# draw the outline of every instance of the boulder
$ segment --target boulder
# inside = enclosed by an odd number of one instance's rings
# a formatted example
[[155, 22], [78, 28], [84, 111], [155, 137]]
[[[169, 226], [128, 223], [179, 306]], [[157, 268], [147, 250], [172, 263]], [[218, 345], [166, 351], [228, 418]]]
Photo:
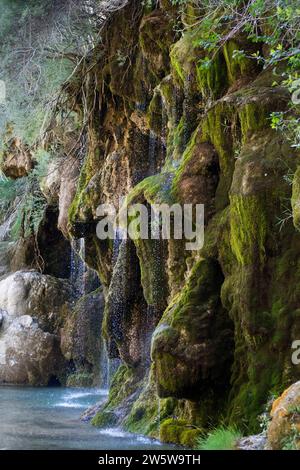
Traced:
[[14, 319], [10, 324], [10, 320], [7, 316], [5, 321], [9, 325], [5, 328], [0, 340], [0, 383], [8, 383], [37, 386], [46, 386], [53, 383], [61, 383], [64, 379], [64, 374], [65, 362], [60, 350], [59, 341], [59, 336], [45, 332], [38, 327], [38, 323], [29, 315], [25, 315]]
[[21, 178], [26, 176], [29, 174], [33, 167], [32, 155], [29, 149], [25, 146], [22, 143], [19, 138], [13, 138], [8, 144], [8, 146], [3, 155], [3, 161], [1, 167], [4, 174], [8, 177], [15, 179]]
[[44, 328], [51, 332], [57, 332], [61, 325], [62, 317], [62, 309], [67, 303], [71, 296], [71, 288], [68, 281], [63, 280], [41, 274], [35, 271], [18, 271], [4, 278], [0, 283], [0, 309], [5, 310], [8, 314], [9, 318], [13, 319], [23, 315], [29, 315], [38, 318], [39, 324]]
[[67, 362], [63, 356], [60, 347], [59, 331], [63, 323], [65, 310], [67, 306], [71, 291], [68, 282], [32, 271], [19, 271], [3, 279], [0, 283], [0, 301], [1, 323], [0, 350], [0, 383], [7, 383], [37, 385], [47, 385], [51, 383], [60, 383], [64, 382]]
[[291, 450], [300, 450], [300, 380], [289, 387], [278, 399], [274, 401], [271, 412], [272, 421], [271, 422], [268, 429], [267, 442], [267, 446], [269, 449], [276, 450], [286, 449]]

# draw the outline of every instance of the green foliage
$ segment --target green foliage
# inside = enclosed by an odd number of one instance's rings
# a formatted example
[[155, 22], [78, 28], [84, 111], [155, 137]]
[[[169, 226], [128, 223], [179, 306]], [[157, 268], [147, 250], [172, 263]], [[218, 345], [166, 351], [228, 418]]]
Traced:
[[40, 189], [40, 179], [44, 177], [47, 173], [47, 169], [50, 156], [47, 152], [40, 150], [36, 155], [38, 159], [33, 171], [26, 177], [15, 180], [1, 176], [0, 179], [0, 191], [1, 195], [0, 204], [0, 212], [6, 215], [6, 219], [9, 213], [13, 214], [14, 223], [11, 228], [11, 236], [15, 239], [22, 237], [27, 237], [36, 234], [43, 218], [47, 202]]
[[54, 0], [50, 2], [46, 0], [33, 1], [9, 0], [0, 0], [0, 54], [1, 64], [0, 79], [6, 83], [6, 101], [2, 108], [0, 119], [0, 132], [4, 130], [7, 122], [13, 122], [15, 133], [25, 143], [31, 145], [43, 134], [51, 119], [54, 106], [62, 85], [68, 78], [79, 62], [92, 46], [92, 42], [97, 33], [96, 23], [97, 19], [97, 11], [92, 15], [87, 3], [92, 7], [95, 2], [86, 0], [77, 4], [70, 0]]
[[197, 448], [200, 450], [234, 450], [237, 440], [242, 437], [241, 433], [234, 427], [226, 427], [222, 426], [213, 430], [206, 436], [202, 437], [198, 440], [198, 444]]

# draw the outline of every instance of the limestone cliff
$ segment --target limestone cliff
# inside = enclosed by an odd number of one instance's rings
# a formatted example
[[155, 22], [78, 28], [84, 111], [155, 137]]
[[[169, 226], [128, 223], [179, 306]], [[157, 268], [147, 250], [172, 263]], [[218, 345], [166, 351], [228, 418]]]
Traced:
[[[140, 2], [130, 1], [121, 10], [114, 13], [105, 26], [101, 46], [90, 56], [82, 69], [83, 83], [88, 94], [84, 96], [74, 82], [69, 84], [71, 94], [76, 93], [78, 105], [89, 102], [88, 149], [77, 187], [77, 192], [69, 210], [69, 232], [71, 236], [85, 236], [87, 241], [88, 262], [97, 272], [106, 289], [106, 310], [103, 331], [108, 343], [110, 357], [121, 357], [123, 364], [113, 380], [109, 401], [94, 419], [95, 424], [120, 420], [128, 429], [158, 435], [163, 439], [189, 444], [201, 429], [222, 419], [254, 430], [258, 428], [257, 417], [271, 392], [279, 392], [299, 376], [299, 366], [291, 365], [291, 344], [299, 335], [298, 255], [300, 248], [300, 237], [290, 219], [280, 228], [278, 224], [292, 195], [286, 175], [297, 168], [297, 156], [283, 135], [270, 128], [270, 113], [287, 110], [289, 95], [273, 66], [264, 67], [250, 56], [258, 49], [262, 55], [267, 54], [264, 44], [254, 44], [242, 33], [233, 34], [222, 46], [210, 53], [202, 45], [206, 33], [195, 19], [202, 15], [188, 5], [181, 17], [177, 7], [165, 0], [144, 8]], [[95, 234], [96, 210], [100, 203], [116, 202], [126, 194], [129, 202], [158, 203], [162, 201], [205, 204], [205, 247], [198, 253], [185, 252], [181, 241], [147, 241], [139, 240], [123, 242], [114, 264], [112, 245], [98, 240]], [[202, 66], [208, 53], [209, 67]], [[242, 59], [233, 53], [243, 49]]]
[[[300, 337], [298, 273], [300, 248], [299, 220], [299, 153], [284, 134], [271, 127], [271, 114], [289, 111], [290, 94], [284, 81], [285, 63], [266, 62], [271, 50], [266, 40], [252, 41], [243, 28], [234, 27], [227, 15], [217, 27], [222, 39], [211, 48], [202, 2], [180, 2], [164, 0], [149, 2], [130, 0], [108, 14], [101, 28], [101, 39], [80, 64], [64, 87], [68, 109], [75, 113], [80, 133], [72, 121], [72, 132], [54, 125], [48, 139], [63, 147], [65, 158], [54, 162], [55, 170], [43, 181], [42, 190], [49, 202], [59, 208], [59, 228], [68, 240], [85, 238], [86, 264], [97, 273], [104, 289], [105, 313], [102, 328], [110, 359], [119, 358], [122, 362], [112, 381], [109, 399], [93, 419], [94, 425], [120, 424], [129, 430], [192, 446], [202, 430], [222, 422], [255, 432], [259, 428], [258, 418], [271, 394], [278, 394], [299, 378], [300, 366], [291, 363], [291, 344]], [[119, 198], [126, 196], [129, 207], [134, 203], [205, 204], [205, 246], [197, 252], [186, 251], [182, 240], [128, 240], [117, 243], [99, 240], [96, 235], [97, 206], [109, 202], [118, 207]], [[73, 349], [65, 336], [71, 329], [68, 320], [63, 329], [63, 349]], [[16, 175], [17, 152], [10, 174]], [[64, 353], [67, 358], [76, 357], [77, 351]], [[21, 172], [28, 171], [24, 160]]]

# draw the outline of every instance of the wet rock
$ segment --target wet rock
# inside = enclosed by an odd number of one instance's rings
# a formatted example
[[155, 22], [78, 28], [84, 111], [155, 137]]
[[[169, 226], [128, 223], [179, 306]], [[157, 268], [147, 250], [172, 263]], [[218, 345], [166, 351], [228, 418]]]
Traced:
[[50, 331], [57, 331], [62, 319], [61, 313], [63, 308], [72, 296], [71, 293], [71, 288], [68, 282], [60, 279], [38, 273], [34, 271], [19, 271], [8, 276], [0, 282], [0, 308], [6, 311], [10, 318], [16, 318], [23, 315], [28, 315], [38, 317], [39, 324]]
[[28, 384], [34, 386], [47, 386], [52, 378], [56, 377], [58, 381], [63, 383], [64, 379], [65, 362], [60, 350], [59, 343], [59, 337], [43, 331], [39, 327], [32, 317], [26, 315], [11, 320], [8, 315], [7, 320], [8, 324], [1, 336], [0, 343], [0, 383], [21, 384]]
[[61, 349], [64, 356], [67, 360], [72, 362], [76, 372], [70, 374], [67, 382], [68, 386], [91, 386], [99, 382], [100, 378], [101, 337], [101, 329], [104, 307], [104, 299], [102, 289], [100, 288], [95, 291], [81, 298], [74, 306], [66, 319], [63, 327], [60, 332], [61, 338]]
[[29, 149], [25, 146], [22, 143], [19, 138], [13, 138], [8, 144], [7, 148], [4, 152], [3, 157], [3, 161], [1, 167], [2, 171], [6, 176], [14, 179], [21, 178], [27, 176], [33, 167], [32, 155]]
[[54, 376], [57, 381], [63, 383], [65, 379], [66, 363], [60, 348], [59, 329], [63, 322], [65, 308], [70, 297], [70, 289], [67, 282], [32, 271], [19, 271], [4, 278], [0, 283], [0, 305], [2, 321], [0, 344], [0, 383], [6, 383], [40, 385], [47, 385]]

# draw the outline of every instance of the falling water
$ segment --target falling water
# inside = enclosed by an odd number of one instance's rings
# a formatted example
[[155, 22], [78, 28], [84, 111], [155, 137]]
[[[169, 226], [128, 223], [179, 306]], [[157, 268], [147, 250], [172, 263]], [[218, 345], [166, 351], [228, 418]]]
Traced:
[[190, 74], [185, 81], [184, 86], [184, 98], [183, 105], [184, 127], [184, 132], [182, 145], [184, 150], [188, 143], [190, 137], [191, 131], [191, 116], [192, 112], [191, 111], [193, 100], [192, 92], [191, 87], [191, 79]]
[[101, 346], [100, 369], [100, 385], [101, 389], [109, 390], [113, 377], [115, 373], [121, 364], [121, 361], [118, 359], [111, 359], [108, 354], [107, 347], [105, 340], [102, 337]]
[[70, 280], [72, 285], [73, 285], [76, 296], [81, 297], [85, 295], [85, 273], [86, 269], [85, 264], [85, 240], [86, 239], [82, 238], [78, 240], [74, 240], [72, 244], [71, 255], [71, 259]]
[[109, 359], [107, 350], [106, 343], [103, 337], [101, 337], [101, 341], [100, 362], [100, 387], [106, 390], [110, 389], [109, 388], [110, 382], [109, 375]]
[[150, 367], [151, 363], [151, 347], [153, 330], [155, 323], [155, 307], [151, 305], [147, 305], [146, 313], [145, 326], [145, 334], [143, 339], [144, 343], [144, 349], [145, 365], [146, 367]]
[[122, 242], [126, 237], [126, 235], [125, 230], [124, 230], [120, 227], [116, 226], [114, 232], [113, 249], [112, 262], [114, 267], [116, 263], [119, 255], [120, 247]]
[[11, 229], [12, 226], [15, 219], [15, 212], [12, 212], [5, 220], [0, 226], [0, 241], [4, 241], [4, 240], [8, 239]]
[[149, 158], [149, 175], [154, 175], [156, 172], [157, 165], [156, 158], [156, 146], [157, 138], [155, 134], [152, 130], [150, 130], [149, 135], [149, 148], [148, 152]]

